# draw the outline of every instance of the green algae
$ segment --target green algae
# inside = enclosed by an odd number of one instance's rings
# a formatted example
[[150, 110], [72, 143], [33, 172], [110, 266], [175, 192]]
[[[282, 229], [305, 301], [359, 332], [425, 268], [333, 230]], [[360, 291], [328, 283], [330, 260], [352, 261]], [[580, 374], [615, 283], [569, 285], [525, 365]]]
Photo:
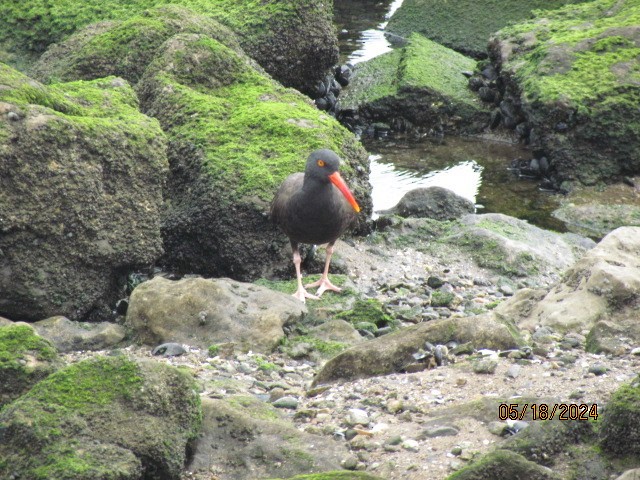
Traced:
[[[161, 89], [172, 93], [164, 95], [152, 106], [172, 138], [179, 142], [188, 143], [203, 150], [205, 170], [215, 183], [234, 186], [234, 196], [254, 195], [266, 201], [270, 201], [274, 191], [286, 176], [302, 169], [308, 152], [321, 148], [329, 148], [340, 153], [355, 141], [350, 133], [330, 116], [321, 113], [304, 97], [294, 90], [284, 88], [253, 68], [245, 58], [212, 38], [180, 36], [175, 45], [185, 45], [182, 49], [175, 48], [166, 54], [166, 64], [171, 66], [170, 70], [153, 74], [154, 91]], [[347, 176], [353, 171], [346, 162], [341, 169]], [[193, 61], [199, 62], [197, 68], [193, 68]]]
[[[499, 38], [513, 37], [518, 41], [534, 36], [535, 41], [518, 56], [516, 61], [522, 64], [517, 73], [529, 101], [567, 102], [579, 109], [591, 105], [597, 107], [600, 100], [615, 90], [620, 97], [616, 102], [633, 102], [625, 88], [636, 86], [640, 77], [640, 68], [637, 61], [640, 50], [630, 38], [633, 34], [632, 28], [640, 23], [640, 6], [632, 2], [616, 2], [612, 0], [599, 0], [592, 2], [568, 6], [554, 11], [536, 12], [542, 17], [506, 28], [497, 34]], [[565, 45], [573, 56], [558, 58], [555, 54], [557, 45]]]
[[397, 35], [407, 37], [414, 32], [418, 32], [434, 41], [460, 52], [477, 57], [486, 56], [486, 47], [491, 34], [512, 23], [526, 20], [530, 17], [532, 10], [557, 8], [569, 3], [576, 3], [576, 1], [568, 0], [553, 1], [545, 0], [460, 0], [444, 2], [440, 0], [405, 0], [389, 21], [386, 30]]
[[25, 360], [25, 354], [29, 353], [34, 355], [37, 360], [54, 360], [57, 356], [57, 351], [50, 342], [37, 335], [31, 327], [26, 325], [12, 325], [10, 326], [0, 327], [0, 369], [21, 367], [20, 360]]
[[378, 477], [365, 472], [350, 471], [346, 471], [332, 471], [320, 473], [296, 475], [287, 479], [271, 479], [274, 480], [382, 480], [381, 477]]
[[[125, 472], [130, 475], [140, 470], [138, 455], [142, 457], [153, 450], [156, 461], [169, 471], [179, 469], [183, 461], [184, 443], [197, 437], [202, 420], [199, 396], [193, 391], [194, 383], [190, 375], [164, 365], [147, 363], [143, 366], [121, 356], [96, 358], [69, 366], [51, 375], [4, 409], [0, 414], [0, 428], [7, 432], [10, 441], [0, 445], [0, 454], [10, 460], [7, 465], [0, 465], [0, 476], [12, 472], [22, 472], [26, 478], [44, 479], [48, 478], [75, 479], [104, 478], [122, 478]], [[184, 397], [172, 396], [166, 392], [157, 392], [154, 406], [150, 405], [147, 396], [157, 380], [168, 382]], [[175, 422], [172, 432], [162, 432], [163, 440], [159, 440], [160, 432], [153, 433], [153, 429], [164, 428], [170, 421]], [[132, 409], [140, 413], [139, 423], [127, 426], [126, 421], [131, 418]], [[76, 438], [95, 438], [81, 447]], [[118, 441], [109, 440], [117, 430]], [[155, 420], [155, 415], [162, 417], [164, 423]]]
[[[355, 104], [370, 103], [383, 98], [418, 90], [428, 90], [443, 96], [471, 105], [477, 105], [477, 100], [467, 87], [467, 79], [460, 73], [464, 70], [473, 71], [476, 66], [476, 61], [438, 44], [418, 34], [411, 34], [405, 47], [388, 52], [358, 66], [356, 72], [355, 85], [345, 91], [345, 99], [341, 97], [341, 108], [349, 108]], [[366, 85], [359, 86], [357, 78], [366, 79]]]

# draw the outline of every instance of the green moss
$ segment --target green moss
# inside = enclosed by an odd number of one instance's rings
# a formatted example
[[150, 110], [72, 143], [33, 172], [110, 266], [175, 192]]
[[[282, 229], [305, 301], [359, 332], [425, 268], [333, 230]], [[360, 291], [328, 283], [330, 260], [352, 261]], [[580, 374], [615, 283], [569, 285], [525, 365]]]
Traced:
[[456, 296], [451, 292], [434, 291], [431, 296], [431, 305], [434, 307], [446, 307], [450, 306]]
[[487, 43], [491, 34], [512, 23], [528, 19], [534, 9], [543, 9], [556, 8], [576, 1], [568, 0], [553, 1], [545, 0], [460, 0], [444, 2], [440, 0], [405, 0], [388, 23], [386, 30], [406, 38], [413, 32], [418, 32], [439, 43], [455, 50], [478, 57], [485, 56]]
[[[348, 471], [331, 471], [322, 473], [297, 475], [286, 480], [382, 480], [381, 478], [364, 472]], [[286, 479], [271, 479], [274, 480], [284, 480]]]
[[[340, 101], [342, 110], [364, 103], [369, 103], [389, 97], [417, 91], [426, 90], [458, 102], [477, 108], [478, 102], [467, 86], [467, 80], [460, 72], [467, 70], [474, 70], [476, 66], [475, 61], [427, 39], [419, 34], [410, 35], [408, 43], [405, 47], [388, 52], [358, 66], [355, 80], [345, 92]], [[365, 79], [362, 85], [358, 78]]]
[[220, 350], [220, 349], [219, 345], [211, 345], [208, 349], [208, 354], [210, 357], [214, 357], [217, 356]]
[[257, 365], [258, 369], [262, 371], [267, 372], [277, 371], [281, 369], [281, 367], [277, 365], [272, 362], [267, 361], [263, 356], [257, 355], [254, 359]]
[[291, 350], [296, 344], [303, 343], [310, 344], [314, 350], [326, 358], [330, 358], [340, 353], [348, 348], [347, 344], [341, 342], [331, 341], [327, 341], [319, 339], [310, 335], [301, 335], [285, 339], [283, 342], [282, 349], [286, 352]]
[[26, 359], [25, 354], [33, 355], [37, 360], [54, 360], [57, 356], [57, 351], [49, 341], [37, 335], [32, 328], [26, 325], [9, 325], [11, 326], [0, 327], [0, 369], [10, 368], [14, 369], [23, 368], [19, 361]]
[[616, 390], [607, 404], [599, 424], [600, 444], [605, 451], [621, 455], [638, 455], [640, 451], [640, 377], [637, 377], [633, 382], [623, 385]]
[[232, 396], [226, 397], [224, 401], [236, 409], [246, 411], [246, 414], [251, 416], [251, 417], [263, 420], [277, 420], [281, 418], [275, 407], [263, 402], [256, 398], [251, 396], [234, 395]]
[[355, 303], [352, 309], [347, 311], [341, 312], [336, 315], [336, 318], [343, 319], [355, 325], [361, 323], [371, 323], [379, 327], [383, 327], [392, 323], [393, 319], [384, 310], [383, 306], [379, 300], [375, 299], [358, 299]]
[[[541, 18], [506, 28], [500, 33], [501, 37], [512, 36], [516, 39], [535, 34], [536, 42], [515, 60], [524, 66], [516, 72], [530, 103], [538, 100], [547, 102], [562, 101], [585, 113], [592, 107], [597, 107], [601, 100], [615, 90], [619, 89], [617, 102], [634, 102], [625, 89], [637, 85], [640, 72], [637, 61], [640, 50], [630, 39], [619, 34], [627, 27], [631, 28], [640, 22], [640, 6], [633, 2], [616, 2], [612, 0], [598, 0], [577, 5], [569, 5], [554, 12], [538, 12]], [[557, 58], [555, 45], [563, 44], [572, 54], [572, 58]]]
[[[214, 183], [232, 185], [235, 196], [254, 195], [269, 202], [274, 192], [285, 177], [293, 172], [302, 170], [308, 152], [321, 148], [330, 148], [339, 153], [354, 141], [352, 135], [330, 116], [322, 114], [304, 97], [294, 90], [286, 89], [251, 67], [247, 59], [213, 39], [201, 37], [183, 37], [175, 44], [181, 46], [168, 53], [164, 63], [171, 73], [159, 72], [154, 76], [154, 91], [165, 91], [151, 108], [162, 111], [158, 116], [174, 142], [186, 143], [202, 150], [205, 156], [205, 167]], [[353, 170], [345, 163], [342, 169], [348, 177]]]
[[32, 52], [42, 52], [49, 44], [59, 42], [81, 27], [102, 20], [128, 19], [150, 8], [171, 3], [190, 8], [199, 13], [207, 15], [218, 20], [236, 30], [244, 32], [247, 37], [253, 37], [265, 29], [271, 19], [295, 14], [301, 3], [306, 7], [314, 7], [313, 2], [288, 2], [249, 0], [218, 0], [214, 2], [203, 0], [140, 0], [123, 2], [118, 0], [89, 0], [79, 3], [72, 0], [62, 0], [51, 3], [47, 0], [25, 0], [18, 2], [0, 2], [0, 45], [5, 44], [5, 48], [14, 49], [25, 49]]
[[[307, 303], [308, 308], [312, 311], [318, 309], [325, 309], [345, 300], [346, 298], [354, 296], [356, 293], [352, 288], [344, 286], [349, 278], [345, 275], [339, 274], [331, 274], [331, 281], [337, 286], [342, 288], [342, 292], [327, 292], [320, 297], [320, 300], [312, 300]], [[262, 278], [255, 281], [255, 284], [266, 287], [279, 292], [289, 294], [295, 293], [297, 286], [297, 281], [295, 278], [290, 280], [270, 280]], [[303, 279], [303, 283], [312, 283], [320, 279], [320, 274], [313, 274], [311, 275], [305, 275]]]

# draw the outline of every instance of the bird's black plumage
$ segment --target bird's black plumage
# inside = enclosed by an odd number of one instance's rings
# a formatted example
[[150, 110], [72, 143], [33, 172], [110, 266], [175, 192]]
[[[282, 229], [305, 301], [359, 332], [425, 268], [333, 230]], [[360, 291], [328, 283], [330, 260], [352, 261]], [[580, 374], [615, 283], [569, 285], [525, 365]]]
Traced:
[[[338, 289], [328, 281], [327, 275], [333, 244], [355, 219], [359, 207], [339, 174], [340, 158], [331, 150], [323, 149], [312, 152], [308, 157], [304, 173], [295, 173], [286, 178], [277, 191], [271, 206], [271, 218], [284, 232], [289, 237], [294, 255], [294, 262], [298, 276], [299, 290], [296, 294], [303, 302], [305, 296], [310, 297], [302, 287], [300, 276], [298, 247], [299, 243], [314, 244], [328, 244], [326, 267], [320, 283], [319, 295], [326, 289]], [[325, 287], [321, 286], [324, 281]]]

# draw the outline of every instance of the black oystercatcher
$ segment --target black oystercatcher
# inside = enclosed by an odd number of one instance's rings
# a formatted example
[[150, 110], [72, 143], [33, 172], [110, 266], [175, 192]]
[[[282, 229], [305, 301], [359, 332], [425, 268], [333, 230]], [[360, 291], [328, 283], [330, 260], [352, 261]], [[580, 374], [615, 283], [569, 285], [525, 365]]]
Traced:
[[[341, 291], [328, 278], [328, 272], [335, 241], [355, 219], [355, 213], [360, 211], [360, 207], [338, 171], [340, 159], [332, 150], [322, 149], [311, 153], [307, 160], [304, 173], [295, 173], [286, 178], [277, 191], [271, 206], [271, 218], [284, 232], [289, 237], [293, 253], [293, 261], [296, 269], [298, 288], [293, 295], [304, 303], [307, 298], [317, 299], [326, 290]], [[308, 293], [302, 284], [302, 277], [300, 268], [301, 260], [298, 247], [300, 243], [319, 245], [327, 243], [325, 267], [320, 279], [306, 287], [319, 287], [315, 295]]]

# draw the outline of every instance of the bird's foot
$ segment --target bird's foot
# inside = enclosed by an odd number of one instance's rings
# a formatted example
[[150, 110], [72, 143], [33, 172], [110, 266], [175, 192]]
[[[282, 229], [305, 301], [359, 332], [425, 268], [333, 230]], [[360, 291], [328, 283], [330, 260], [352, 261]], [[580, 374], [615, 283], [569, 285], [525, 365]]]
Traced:
[[305, 286], [309, 288], [319, 287], [315, 294], [319, 297], [327, 290], [329, 290], [337, 292], [341, 292], [342, 289], [332, 284], [328, 277], [321, 277], [319, 280]]
[[320, 299], [318, 298], [320, 297], [309, 293], [303, 287], [299, 287], [296, 292], [292, 294], [292, 295], [303, 303], [306, 303], [307, 298], [316, 300]]

